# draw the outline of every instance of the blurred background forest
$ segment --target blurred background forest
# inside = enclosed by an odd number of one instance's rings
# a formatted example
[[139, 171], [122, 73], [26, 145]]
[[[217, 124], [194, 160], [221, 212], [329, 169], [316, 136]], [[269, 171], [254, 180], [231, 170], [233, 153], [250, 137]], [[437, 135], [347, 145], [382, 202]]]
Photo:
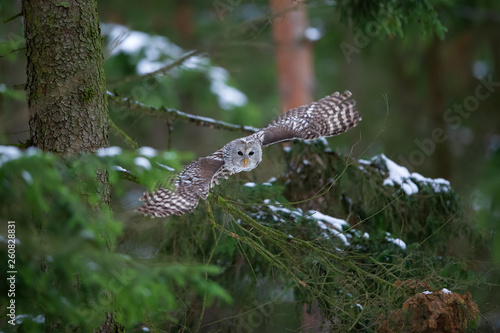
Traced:
[[[470, 291], [485, 321], [484, 331], [500, 331], [500, 273], [497, 268], [500, 261], [500, 77], [500, 3], [494, 0], [474, 1], [408, 1], [397, 14], [379, 11], [380, 3], [391, 4], [399, 1], [285, 1], [295, 6], [302, 2], [302, 17], [293, 23], [301, 34], [300, 41], [313, 55], [303, 74], [312, 79], [304, 84], [309, 98], [315, 100], [337, 91], [351, 90], [363, 119], [358, 127], [340, 136], [328, 139], [329, 146], [341, 156], [369, 160], [382, 153], [395, 162], [426, 177], [448, 179], [458, 196], [456, 207], [469, 236], [456, 237], [428, 246], [443, 256], [452, 256], [461, 262], [460, 274], [471, 274], [460, 291]], [[104, 65], [108, 91], [114, 95], [158, 108], [165, 107], [238, 125], [263, 127], [283, 111], [296, 106], [280, 94], [279, 59], [276, 44], [280, 37], [275, 27], [283, 17], [272, 14], [269, 1], [219, 0], [137, 1], [110, 0], [97, 2], [103, 40]], [[178, 168], [196, 157], [208, 155], [243, 133], [205, 127], [192, 123], [135, 113], [110, 97], [108, 101], [111, 119], [138, 145], [171, 151], [172, 166]], [[21, 11], [21, 0], [1, 3], [0, 46], [0, 145], [23, 143], [29, 138], [28, 109], [25, 96], [26, 66], [22, 20], [18, 17], [9, 20]], [[125, 195], [115, 204], [118, 218], [125, 222], [121, 251], [141, 241], [149, 241], [168, 230], [179, 237], [156, 239], [165, 249], [159, 251], [181, 262], [189, 256], [180, 249], [194, 231], [180, 229], [189, 222], [195, 228], [200, 214], [168, 222], [129, 217], [143, 188], [133, 184], [125, 186]], [[265, 150], [262, 165], [251, 174], [239, 175], [239, 185], [249, 182], [262, 183], [281, 174], [293, 157], [284, 158], [283, 148], [276, 145]], [[307, 319], [288, 319], [295, 310], [281, 304], [283, 317], [275, 318], [273, 326], [298, 331]], [[237, 272], [248, 260], [243, 246], [234, 248], [228, 245], [223, 254], [228, 256], [239, 252], [242, 259], [231, 266]], [[248, 295], [238, 293], [238, 287], [216, 280], [235, 299], [247, 299]], [[193, 51], [192, 56], [165, 72], [147, 76]], [[110, 146], [135, 147], [111, 131]], [[212, 235], [211, 223], [205, 220], [207, 227], [203, 242]], [[285, 283], [283, 300], [291, 299], [289, 286]], [[218, 318], [216, 309], [208, 308], [206, 317]], [[207, 247], [206, 256], [214, 244], [200, 242], [199, 247]], [[234, 313], [224, 308], [223, 315], [229, 319]], [[416, 201], [407, 204], [414, 209], [423, 203]], [[195, 307], [193, 317], [206, 310], [203, 302], [203, 311]], [[240, 316], [246, 316], [244, 305], [236, 302], [241, 308]], [[193, 326], [208, 329], [205, 322]], [[241, 276], [242, 283], [253, 284]], [[272, 287], [260, 286], [259, 292]]]

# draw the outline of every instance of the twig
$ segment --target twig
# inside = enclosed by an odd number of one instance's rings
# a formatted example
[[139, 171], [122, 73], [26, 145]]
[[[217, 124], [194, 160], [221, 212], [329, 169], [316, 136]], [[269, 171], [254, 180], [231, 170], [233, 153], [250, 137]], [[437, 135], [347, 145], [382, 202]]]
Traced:
[[119, 172], [120, 176], [124, 179], [138, 184], [144, 186], [144, 184], [140, 182], [138, 178], [133, 174], [129, 171], [125, 171], [121, 170]]
[[258, 131], [258, 129], [250, 126], [238, 125], [216, 120], [211, 118], [198, 116], [190, 114], [174, 109], [163, 107], [159, 108], [146, 105], [137, 101], [120, 97], [108, 91], [108, 101], [117, 106], [125, 107], [131, 110], [137, 111], [147, 115], [158, 117], [166, 118], [171, 121], [176, 120], [187, 122], [191, 122], [201, 126], [205, 126], [216, 129], [220, 129], [232, 131], [239, 131], [250, 134]]
[[[276, 242], [275, 236], [277, 238], [287, 237], [283, 232], [262, 225], [234, 206], [220, 196], [217, 196], [215, 201], [222, 209], [250, 225], [264, 237], [276, 245], [279, 246]], [[297, 244], [309, 249], [311, 251], [329, 260], [333, 260], [343, 264], [359, 275], [366, 278], [370, 278], [380, 283], [389, 287], [393, 287], [391, 283], [383, 279], [372, 273], [365, 271], [349, 260], [331, 252], [328, 252], [319, 247], [315, 247], [309, 242], [297, 238], [292, 240]], [[284, 271], [291, 274], [293, 279], [295, 275], [285, 267]], [[277, 263], [277, 267], [281, 268], [282, 266]], [[256, 249], [261, 255], [263, 254]]]
[[112, 85], [118, 83], [126, 83], [155, 76], [159, 74], [164, 74], [174, 68], [179, 66], [188, 59], [202, 52], [201, 50], [193, 50], [180, 58], [169, 64], [153, 72], [142, 75], [133, 75], [118, 79], [108, 80], [108, 84]]
[[0, 55], [0, 59], [1, 58], [5, 57], [12, 53], [26, 49], [26, 47], [21, 47], [23, 48], [20, 48], [12, 50], [9, 52], [3, 55]]
[[135, 149], [139, 148], [139, 145], [131, 138], [121, 129], [116, 125], [108, 114], [107, 116], [108, 118], [108, 122], [112, 131], [113, 131], [115, 135], [122, 139], [125, 143], [133, 149]]
[[4, 144], [7, 146], [14, 146], [20, 149], [26, 149], [30, 146], [29, 145], [28, 143], [18, 143], [16, 144]]
[[16, 14], [13, 16], [3, 21], [4, 24], [9, 22], [17, 18], [22, 16], [22, 12], [21, 12], [17, 14]]

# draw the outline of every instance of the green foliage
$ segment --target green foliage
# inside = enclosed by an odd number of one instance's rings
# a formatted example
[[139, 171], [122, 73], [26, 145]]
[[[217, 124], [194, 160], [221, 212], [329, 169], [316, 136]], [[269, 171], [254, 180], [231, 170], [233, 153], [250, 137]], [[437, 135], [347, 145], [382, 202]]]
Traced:
[[380, 1], [371, 0], [367, 1], [340, 1], [338, 6], [340, 10], [342, 18], [346, 21], [350, 19], [363, 31], [369, 30], [376, 31], [380, 30], [388, 36], [393, 36], [404, 37], [403, 29], [412, 24], [418, 25], [418, 29], [422, 35], [432, 35], [434, 32], [439, 38], [443, 39], [447, 29], [442, 25], [435, 7], [444, 4], [448, 4], [450, 1], [445, 0], [440, 3], [418, 0], [405, 1], [397, 0], [390, 0]]
[[[198, 263], [177, 263], [164, 256], [141, 258], [116, 251], [117, 241], [123, 236], [123, 224], [115, 218], [110, 208], [97, 206], [99, 199], [97, 192], [98, 184], [96, 170], [107, 169], [110, 182], [118, 196], [123, 195], [123, 180], [116, 165], [123, 167], [135, 175], [137, 180], [153, 188], [156, 179], [173, 174], [166, 170], [147, 172], [147, 164], [179, 162], [171, 158], [172, 153], [149, 158], [133, 153], [99, 157], [86, 155], [66, 159], [31, 149], [21, 153], [15, 148], [11, 148], [10, 155], [0, 155], [0, 177], [2, 184], [0, 191], [0, 215], [11, 220], [15, 220], [17, 244], [15, 263], [17, 269], [16, 288], [16, 314], [29, 316], [20, 325], [8, 327], [22, 331], [40, 331], [41, 324], [36, 325], [29, 320], [43, 314], [45, 318], [44, 326], [49, 331], [58, 326], [68, 331], [76, 329], [84, 331], [97, 328], [104, 321], [106, 312], [113, 312], [115, 320], [130, 328], [143, 322], [146, 317], [152, 320], [162, 319], [182, 304], [188, 303], [192, 293], [205, 295], [208, 305], [215, 299], [231, 302], [229, 294], [207, 277], [221, 272], [219, 268]], [[7, 262], [7, 248], [3, 248], [1, 254], [2, 264]], [[6, 285], [3, 281], [1, 293], [7, 294]], [[6, 307], [7, 298], [2, 298], [2, 307]], [[4, 311], [3, 320], [7, 320]]]
[[355, 220], [355, 227], [370, 234], [384, 230], [405, 240], [409, 245], [415, 242], [416, 246], [443, 253], [447, 250], [449, 241], [458, 236], [470, 236], [470, 229], [464, 221], [462, 203], [453, 189], [436, 192], [430, 184], [415, 181], [418, 186], [418, 192], [408, 196], [399, 186], [382, 186], [383, 180], [389, 176], [384, 160], [378, 156], [367, 162], [368, 165], [355, 163], [333, 152], [321, 143], [311, 146], [304, 144], [296, 144], [293, 151], [285, 156], [289, 166], [285, 195], [291, 202], [298, 202], [307, 209], [316, 209], [331, 216], [347, 216]]
[[[103, 322], [107, 310], [133, 331], [145, 325], [152, 331], [298, 331], [302, 324], [303, 307], [315, 302], [336, 331], [375, 331], [378, 315], [398, 309], [415, 291], [393, 285], [399, 280], [422, 279], [435, 288], [445, 287], [460, 292], [477, 282], [468, 264], [454, 257], [449, 245], [466, 243], [470, 232], [462, 212], [466, 200], [453, 191], [436, 193], [424, 184], [418, 184], [420, 193], [408, 196], [398, 187], [382, 186], [384, 165], [373, 160], [369, 166], [353, 163], [342, 154], [328, 153], [322, 145], [294, 145], [291, 153], [280, 157], [290, 165], [286, 173], [270, 184], [243, 186], [242, 178], [259, 176], [239, 175], [224, 182], [193, 214], [152, 221], [131, 213], [140, 191], [123, 178], [141, 182], [145, 187], [168, 186], [174, 174], [154, 164], [155, 160], [179, 170], [196, 155], [171, 151], [149, 159], [153, 167], [149, 170], [135, 164], [136, 154], [125, 152], [119, 155], [99, 158], [90, 155], [64, 160], [49, 154], [23, 157], [0, 166], [0, 215], [17, 221], [19, 282], [18, 313], [29, 314], [18, 331], [40, 331], [39, 316], [45, 315], [45, 330], [51, 331], [59, 321], [65, 330], [90, 330]], [[438, 69], [444, 81], [439, 92], [444, 96], [442, 111], [473, 93], [478, 80], [470, 73], [475, 61], [484, 61], [489, 72], [495, 67], [497, 25], [490, 13], [495, 2], [485, 1], [464, 5], [454, 1], [383, 1], [307, 1], [311, 26], [319, 29], [323, 35], [314, 45], [318, 98], [344, 87], [353, 91], [363, 114], [362, 133], [371, 140], [385, 118], [385, 106], [379, 95], [388, 93], [392, 111], [388, 121], [390, 128], [366, 154], [380, 151], [381, 144], [392, 155], [411, 153], [415, 138], [422, 138], [436, 126], [423, 111], [430, 107], [427, 62], [429, 43], [409, 38], [418, 35], [443, 37], [449, 28], [449, 42], [440, 44], [443, 66]], [[170, 107], [239, 124], [261, 126], [278, 114], [270, 19], [268, 1], [222, 1], [230, 7], [221, 20], [215, 15], [213, 1], [165, 2], [151, 6], [121, 1], [99, 1], [102, 22], [123, 22], [132, 29], [166, 36], [186, 50], [193, 48], [209, 50], [210, 64], [227, 68], [231, 73], [230, 85], [240, 88], [252, 102], [228, 112], [221, 110], [203, 72], [180, 70], [145, 80], [123, 81], [119, 78], [133, 76], [146, 51], [105, 56], [109, 89], [147, 104]], [[23, 45], [22, 21], [17, 19], [18, 35], [0, 43], [0, 56], [8, 52], [5, 84], [0, 84], [0, 95], [5, 98], [2, 142], [18, 142], [7, 134], [23, 108], [16, 103], [25, 99], [24, 92], [13, 87], [22, 83], [25, 71]], [[491, 159], [478, 193], [479, 221], [489, 236], [483, 248], [498, 249], [498, 158]], [[162, 148], [168, 145], [156, 135], [168, 127], [152, 129], [157, 119], [141, 118], [128, 108], [110, 107], [112, 119], [131, 137]], [[172, 143], [176, 149], [198, 149], [197, 154], [208, 154], [232, 138], [221, 132], [199, 135], [200, 129], [176, 122]], [[454, 163], [454, 184], [473, 184], [476, 165], [481, 166], [483, 139], [466, 147], [448, 131], [448, 144], [461, 153]], [[338, 46], [344, 41], [355, 45], [352, 35], [376, 22], [382, 29], [359, 54], [350, 68]], [[106, 170], [113, 189], [112, 209], [95, 207], [100, 200], [95, 179], [96, 170]], [[337, 234], [322, 230], [310, 209], [346, 220], [350, 224]], [[192, 37], [172, 28], [181, 3], [192, 5]], [[484, 125], [473, 115], [463, 123], [480, 137], [495, 130], [495, 120]], [[482, 119], [496, 119], [496, 97], [480, 103]], [[418, 168], [431, 175], [435, 153]], [[358, 137], [350, 132], [335, 140], [342, 143], [358, 141]], [[13, 3], [6, 3], [7, 18], [19, 12]], [[399, 238], [407, 242], [406, 250], [389, 240]], [[354, 25], [339, 26], [336, 16]], [[16, 59], [22, 75], [12, 73]], [[160, 50], [160, 60], [172, 59], [164, 51]], [[132, 172], [118, 172], [116, 164]], [[479, 50], [487, 55], [472, 55]], [[234, 303], [226, 303], [229, 294]]]
[[[105, 313], [112, 312], [115, 319], [129, 328], [145, 325], [152, 330], [174, 331], [180, 328], [231, 331], [236, 327], [253, 331], [268, 327], [268, 331], [296, 330], [301, 321], [279, 322], [280, 314], [296, 317], [304, 305], [316, 303], [323, 318], [331, 321], [330, 329], [341, 331], [356, 329], [371, 331], [381, 315], [400, 308], [410, 294], [397, 284], [409, 280], [424, 281], [434, 288], [448, 288], [454, 291], [464, 290], [473, 279], [465, 264], [449, 255], [439, 255], [434, 251], [451, 236], [450, 224], [442, 224], [446, 232], [416, 231], [410, 225], [423, 220], [407, 220], [411, 214], [428, 216], [426, 201], [435, 205], [434, 219], [440, 222], [448, 216], [457, 215], [458, 203], [448, 204], [438, 198], [444, 196], [422, 186], [422, 196], [400, 196], [397, 188], [382, 186], [382, 168], [354, 163], [330, 151], [321, 142], [314, 144], [295, 144], [287, 156], [290, 171], [270, 183], [240, 185], [238, 176], [225, 181], [191, 214], [154, 221], [130, 213], [131, 207], [119, 199], [131, 193], [131, 189], [122, 179], [132, 179], [154, 190], [160, 178], [171, 182], [174, 174], [159, 165], [179, 165], [172, 152], [159, 153], [144, 147], [136, 153], [122, 151], [116, 147], [98, 151], [96, 155], [83, 155], [67, 159], [29, 149], [15, 158], [3, 158], [0, 173], [3, 184], [0, 194], [2, 216], [13, 216], [16, 220], [18, 283], [17, 312], [33, 316], [44, 315], [45, 324], [37, 324], [26, 318], [20, 327], [24, 330], [63, 325], [67, 330], [95, 328], [103, 322]], [[108, 208], [95, 206], [98, 200], [95, 170], [106, 170], [113, 189], [113, 212]], [[336, 205], [341, 202], [350, 202], [351, 211]], [[290, 202], [296, 192], [304, 197], [297, 202]], [[317, 214], [317, 210], [347, 221]], [[303, 185], [294, 191], [298, 179]], [[409, 246], [403, 246], [397, 238], [403, 239]], [[452, 194], [447, 200], [457, 200]], [[410, 214], [401, 213], [412, 209]]]
[[8, 98], [12, 98], [13, 100], [24, 101], [25, 97], [25, 94], [22, 92], [17, 90], [11, 89], [4, 84], [0, 83], [0, 95], [4, 95], [3, 96]]

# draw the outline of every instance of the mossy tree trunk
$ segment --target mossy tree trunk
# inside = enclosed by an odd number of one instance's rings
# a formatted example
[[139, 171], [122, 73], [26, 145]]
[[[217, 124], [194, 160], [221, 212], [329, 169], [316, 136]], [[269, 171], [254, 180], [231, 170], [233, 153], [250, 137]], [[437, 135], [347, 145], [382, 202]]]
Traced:
[[[93, 151], [101, 147], [109, 146], [106, 90], [102, 48], [96, 0], [22, 0], [22, 7], [25, 29], [27, 64], [27, 88], [30, 119], [30, 144], [43, 150], [67, 155]], [[109, 189], [105, 172], [97, 172], [102, 184], [99, 191], [104, 203], [109, 203]]]
[[102, 49], [96, 0], [22, 0], [27, 52], [27, 88], [30, 119], [30, 130], [31, 144], [45, 151], [68, 154], [92, 151], [100, 147], [108, 146], [108, 132], [106, 92]]
[[[109, 146], [106, 90], [102, 48], [96, 0], [22, 0], [25, 33], [27, 62], [27, 90], [30, 121], [30, 144], [45, 151], [68, 155], [94, 151], [99, 148]], [[103, 322], [97, 332], [123, 332], [123, 326], [115, 322], [111, 313], [103, 314]], [[109, 187], [105, 170], [96, 172], [102, 186], [98, 190], [104, 204], [109, 204]], [[54, 328], [62, 325], [56, 320], [49, 324]]]

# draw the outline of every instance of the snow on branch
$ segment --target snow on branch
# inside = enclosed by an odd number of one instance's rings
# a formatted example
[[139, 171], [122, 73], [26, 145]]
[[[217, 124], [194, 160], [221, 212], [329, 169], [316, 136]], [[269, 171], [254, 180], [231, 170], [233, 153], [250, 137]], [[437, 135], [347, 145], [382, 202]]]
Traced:
[[403, 191], [408, 195], [411, 195], [419, 192], [419, 188], [418, 185], [427, 185], [431, 187], [435, 193], [444, 192], [448, 192], [450, 189], [450, 181], [440, 178], [433, 179], [425, 177], [415, 172], [411, 172], [405, 167], [399, 165], [385, 156], [383, 153], [372, 158], [371, 161], [363, 160], [359, 159], [360, 168], [363, 169], [363, 165], [368, 165], [381, 162], [387, 167], [387, 176], [384, 171], [383, 173], [386, 177], [383, 182], [382, 186], [395, 186], [397, 183]]
[[167, 118], [171, 121], [178, 120], [186, 122], [191, 122], [201, 126], [206, 126], [212, 128], [233, 131], [239, 131], [250, 134], [255, 132], [259, 129], [250, 126], [238, 125], [216, 120], [211, 118], [193, 115], [174, 109], [163, 107], [159, 108], [147, 105], [131, 99], [120, 97], [108, 91], [108, 101], [119, 107], [125, 107], [131, 110], [140, 112], [140, 113], [157, 117]]

